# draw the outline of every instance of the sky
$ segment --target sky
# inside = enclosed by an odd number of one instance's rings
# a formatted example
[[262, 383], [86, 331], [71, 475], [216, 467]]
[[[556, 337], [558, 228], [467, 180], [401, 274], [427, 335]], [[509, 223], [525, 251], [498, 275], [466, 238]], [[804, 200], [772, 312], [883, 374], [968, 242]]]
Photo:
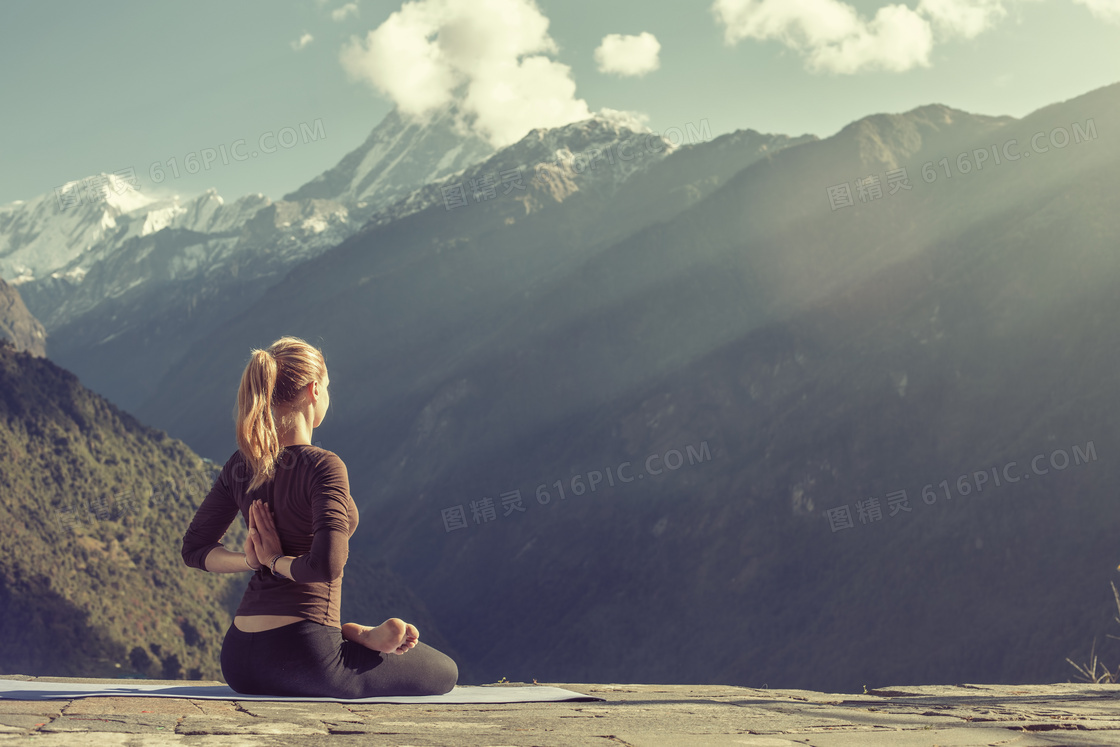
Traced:
[[257, 0], [172, 2], [9, 0], [0, 5], [0, 94], [4, 148], [0, 148], [0, 204], [27, 200], [97, 173], [128, 174], [145, 194], [191, 197], [211, 187], [228, 201], [258, 191], [276, 200], [331, 167], [358, 145], [394, 106], [420, 120], [435, 107], [455, 102], [477, 132], [498, 146], [514, 142], [535, 126], [557, 126], [607, 108], [638, 113], [652, 129], [710, 132], [713, 137], [738, 130], [827, 137], [859, 118], [937, 103], [979, 114], [1020, 116], [1120, 80], [1120, 0], [867, 0], [599, 0]]

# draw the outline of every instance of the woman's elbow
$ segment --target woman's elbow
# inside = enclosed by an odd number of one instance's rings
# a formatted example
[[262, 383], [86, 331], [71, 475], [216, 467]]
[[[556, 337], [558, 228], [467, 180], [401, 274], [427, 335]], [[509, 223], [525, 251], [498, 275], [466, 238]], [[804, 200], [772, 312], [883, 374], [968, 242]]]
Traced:
[[298, 574], [301, 576], [300, 581], [308, 583], [329, 583], [334, 581], [341, 577], [345, 563], [324, 562], [318, 563], [311, 559], [306, 566], [307, 574]]
[[183, 563], [189, 567], [196, 568], [198, 567], [194, 561], [194, 557], [197, 553], [197, 548], [192, 546], [185, 539], [181, 546], [181, 555]]
[[343, 574], [345, 564], [345, 560], [341, 562], [328, 564], [327, 575], [329, 576], [328, 581], [332, 582], [340, 578]]

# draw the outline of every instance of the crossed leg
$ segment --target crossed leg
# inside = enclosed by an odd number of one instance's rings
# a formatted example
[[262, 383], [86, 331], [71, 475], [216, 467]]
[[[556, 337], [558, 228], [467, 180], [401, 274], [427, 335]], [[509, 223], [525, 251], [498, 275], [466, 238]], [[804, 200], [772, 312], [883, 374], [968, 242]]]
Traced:
[[394, 653], [400, 655], [405, 653], [416, 645], [419, 637], [418, 631], [412, 624], [406, 623], [398, 618], [391, 618], [376, 627], [365, 626], [355, 623], [344, 623], [341, 628], [343, 637], [348, 640], [380, 653]]

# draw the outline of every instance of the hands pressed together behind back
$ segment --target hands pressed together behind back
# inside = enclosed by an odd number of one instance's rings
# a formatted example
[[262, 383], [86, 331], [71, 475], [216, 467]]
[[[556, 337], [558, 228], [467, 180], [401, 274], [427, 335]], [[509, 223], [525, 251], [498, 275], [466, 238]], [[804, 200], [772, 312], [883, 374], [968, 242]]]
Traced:
[[247, 561], [254, 569], [258, 569], [278, 555], [282, 555], [283, 551], [275, 526], [271, 510], [258, 498], [250, 504], [249, 517], [249, 533], [245, 543], [245, 553]]

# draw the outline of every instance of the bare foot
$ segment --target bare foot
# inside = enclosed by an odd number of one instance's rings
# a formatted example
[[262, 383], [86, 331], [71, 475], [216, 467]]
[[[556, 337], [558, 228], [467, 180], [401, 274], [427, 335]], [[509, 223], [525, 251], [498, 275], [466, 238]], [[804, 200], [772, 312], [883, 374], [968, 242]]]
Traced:
[[373, 650], [383, 653], [394, 653], [400, 655], [413, 648], [418, 640], [418, 630], [411, 624], [406, 623], [398, 618], [390, 618], [375, 628], [352, 623], [346, 623], [342, 625], [342, 632], [345, 639], [358, 643]]

